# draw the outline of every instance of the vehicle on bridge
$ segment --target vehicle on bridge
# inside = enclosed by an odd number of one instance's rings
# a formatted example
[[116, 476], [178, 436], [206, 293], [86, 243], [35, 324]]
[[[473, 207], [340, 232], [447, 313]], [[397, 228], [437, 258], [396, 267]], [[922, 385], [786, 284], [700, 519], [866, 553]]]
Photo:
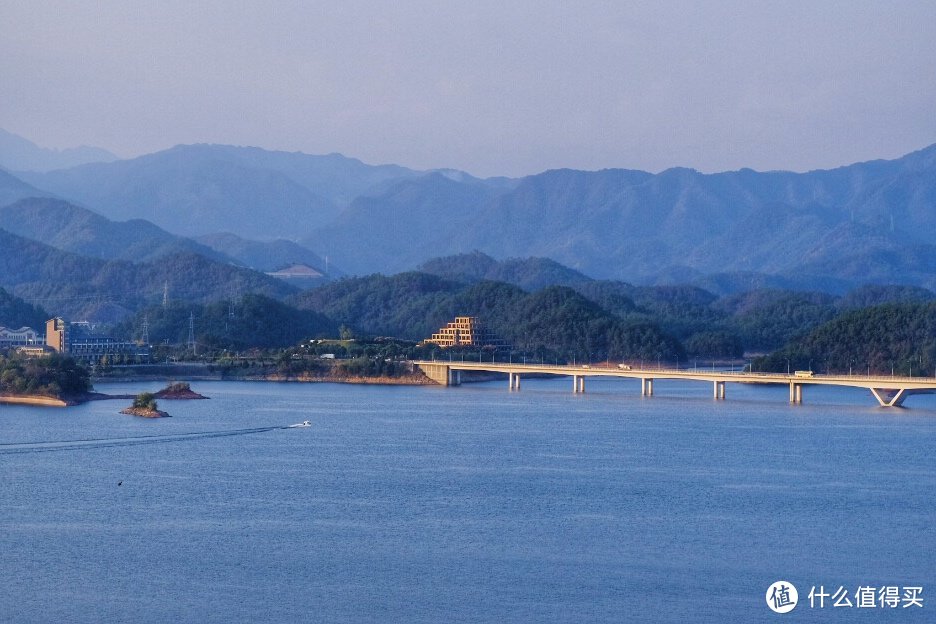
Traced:
[[813, 377], [814, 375], [813, 371], [809, 370], [798, 370], [794, 372], [794, 376], [797, 377], [806, 378]]

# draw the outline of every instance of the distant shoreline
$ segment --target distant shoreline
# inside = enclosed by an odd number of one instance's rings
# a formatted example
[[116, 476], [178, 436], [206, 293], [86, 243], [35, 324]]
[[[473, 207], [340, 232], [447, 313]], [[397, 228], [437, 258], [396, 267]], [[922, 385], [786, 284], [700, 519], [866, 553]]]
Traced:
[[413, 376], [400, 377], [328, 376], [302, 376], [273, 374], [269, 375], [235, 375], [215, 373], [213, 374], [194, 374], [172, 375], [150, 374], [115, 376], [96, 376], [91, 379], [96, 383], [126, 383], [142, 381], [157, 381], [161, 382], [182, 379], [193, 381], [228, 381], [318, 383], [337, 383], [367, 385], [438, 385], [430, 379]]
[[160, 381], [186, 380], [193, 381], [258, 381], [312, 383], [336, 383], [386, 385], [437, 385], [434, 381], [419, 372], [394, 377], [386, 376], [340, 375], [328, 374], [320, 375], [307, 373], [287, 374], [276, 372], [249, 372], [239, 373], [234, 370], [220, 370], [213, 365], [196, 363], [131, 365], [114, 367], [102, 374], [92, 375], [92, 381], [96, 383], [113, 382]]
[[[136, 374], [93, 376], [91, 381], [98, 383], [168, 382], [179, 380], [196, 381], [268, 382], [275, 383], [332, 383], [362, 385], [408, 386], [438, 386], [438, 383], [421, 374], [412, 374], [396, 377], [380, 376], [370, 377], [366, 376], [312, 375], [286, 375], [273, 373], [264, 375], [249, 374], [239, 375], [208, 370], [208, 365], [183, 365], [183, 366], [151, 373], [142, 372]], [[0, 395], [0, 403], [56, 407], [68, 407], [92, 401], [134, 398], [134, 395], [122, 394], [114, 395], [92, 391], [79, 396], [60, 398], [32, 395]], [[488, 381], [501, 378], [496, 374], [490, 375], [477, 375], [463, 381]], [[143, 367], [132, 366], [124, 368], [139, 370]]]

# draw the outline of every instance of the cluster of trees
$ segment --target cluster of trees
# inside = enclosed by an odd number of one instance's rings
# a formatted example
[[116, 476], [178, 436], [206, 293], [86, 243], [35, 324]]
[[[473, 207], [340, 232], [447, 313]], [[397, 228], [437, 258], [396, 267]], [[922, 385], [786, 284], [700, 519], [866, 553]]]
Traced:
[[378, 337], [340, 340], [315, 340], [305, 341], [287, 349], [251, 350], [240, 356], [224, 355], [214, 360], [211, 368], [224, 374], [261, 376], [273, 374], [287, 376], [338, 377], [375, 376], [397, 377], [412, 373], [404, 361], [415, 359], [430, 359], [438, 347], [422, 345], [409, 341]]
[[59, 398], [77, 397], [92, 390], [88, 371], [79, 365], [71, 358], [58, 355], [52, 355], [40, 358], [30, 358], [18, 356], [0, 356], [0, 394], [23, 395], [35, 395]]
[[191, 317], [199, 351], [203, 353], [246, 350], [253, 347], [270, 348], [285, 348], [309, 338], [337, 336], [337, 324], [316, 311], [301, 310], [277, 300], [258, 294], [249, 294], [234, 300], [222, 300], [202, 305], [194, 304], [173, 303], [168, 306], [149, 307], [117, 324], [111, 330], [114, 336], [142, 338], [143, 322], [147, 321], [149, 340], [155, 346], [167, 342], [172, 345], [187, 344]]
[[335, 367], [334, 372], [337, 376], [358, 377], [398, 377], [402, 376], [408, 372], [402, 363], [377, 357], [368, 358], [366, 357], [361, 357], [339, 362]]
[[144, 392], [137, 395], [134, 399], [132, 407], [136, 409], [141, 409], [151, 411], [156, 411], [158, 408], [158, 404], [154, 394], [148, 392]]
[[921, 303], [887, 304], [849, 311], [765, 357], [756, 360], [751, 364], [759, 370], [782, 372], [788, 370], [815, 370], [819, 372], [892, 373], [900, 375], [936, 375], [936, 302]]

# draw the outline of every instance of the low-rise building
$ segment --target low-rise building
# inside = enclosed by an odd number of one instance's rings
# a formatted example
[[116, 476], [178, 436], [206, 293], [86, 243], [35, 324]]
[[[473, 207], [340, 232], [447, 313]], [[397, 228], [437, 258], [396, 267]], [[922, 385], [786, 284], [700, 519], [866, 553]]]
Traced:
[[46, 345], [54, 351], [59, 353], [66, 354], [76, 359], [91, 363], [95, 363], [106, 357], [114, 357], [118, 356], [134, 360], [145, 359], [149, 357], [149, 350], [148, 346], [95, 333], [93, 328], [88, 322], [73, 322], [69, 323], [60, 317], [56, 317], [47, 321], [46, 332]]
[[36, 331], [29, 327], [22, 327], [18, 329], [14, 329], [0, 326], [0, 349], [30, 346], [40, 343], [40, 336]]

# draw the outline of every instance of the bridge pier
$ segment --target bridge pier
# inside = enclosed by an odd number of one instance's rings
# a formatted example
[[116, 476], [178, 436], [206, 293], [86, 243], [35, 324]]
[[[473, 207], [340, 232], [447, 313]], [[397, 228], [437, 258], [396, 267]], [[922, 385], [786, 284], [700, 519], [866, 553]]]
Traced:
[[790, 396], [789, 400], [791, 404], [801, 404], [803, 401], [803, 384], [798, 384], [790, 381]]
[[520, 390], [520, 373], [508, 373], [509, 383], [509, 390]]
[[726, 397], [726, 382], [722, 381], [714, 381], [714, 398], [717, 400], [724, 400]]
[[581, 375], [573, 375], [573, 393], [585, 393], [585, 377]]
[[896, 390], [892, 389], [874, 388], [869, 389], [882, 407], [901, 407], [904, 401], [910, 393], [905, 389], [901, 388]]
[[[453, 385], [453, 371], [447, 364], [422, 362], [419, 367], [427, 377], [434, 381], [438, 384], [444, 386], [448, 386]], [[457, 379], [460, 381], [460, 377]]]
[[654, 378], [641, 378], [641, 396], [653, 396], [653, 386]]

